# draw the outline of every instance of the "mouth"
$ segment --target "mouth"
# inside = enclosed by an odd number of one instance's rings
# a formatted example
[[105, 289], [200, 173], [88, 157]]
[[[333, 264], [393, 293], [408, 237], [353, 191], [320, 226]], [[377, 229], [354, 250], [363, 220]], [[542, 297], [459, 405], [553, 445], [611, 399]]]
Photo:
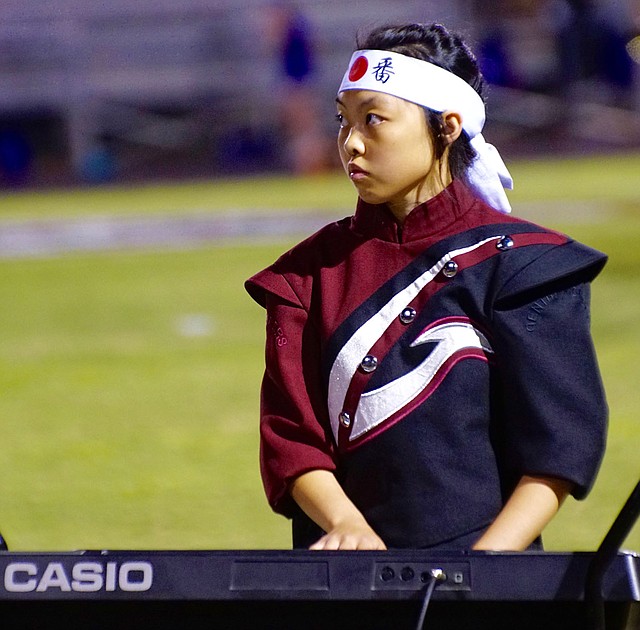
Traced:
[[348, 172], [349, 176], [352, 181], [358, 181], [364, 178], [368, 175], [368, 172], [354, 164], [348, 164]]

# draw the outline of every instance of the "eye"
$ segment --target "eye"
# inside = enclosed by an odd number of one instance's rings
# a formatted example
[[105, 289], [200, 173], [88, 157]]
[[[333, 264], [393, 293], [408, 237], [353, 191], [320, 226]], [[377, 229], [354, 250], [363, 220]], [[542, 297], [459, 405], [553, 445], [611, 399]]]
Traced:
[[348, 122], [346, 118], [343, 114], [339, 113], [337, 113], [335, 117], [335, 118], [338, 123], [340, 128], [342, 129], [348, 126]]
[[372, 113], [368, 113], [366, 116], [366, 123], [369, 125], [375, 125], [380, 124], [383, 120], [379, 115]]

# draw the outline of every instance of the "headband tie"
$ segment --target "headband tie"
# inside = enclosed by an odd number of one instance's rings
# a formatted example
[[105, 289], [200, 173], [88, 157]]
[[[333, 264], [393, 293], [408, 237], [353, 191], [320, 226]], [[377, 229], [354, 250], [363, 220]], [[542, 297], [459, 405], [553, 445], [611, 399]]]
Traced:
[[511, 207], [503, 188], [513, 188], [513, 181], [496, 148], [486, 142], [481, 132], [485, 122], [485, 108], [482, 99], [472, 86], [456, 75], [431, 63], [394, 52], [378, 50], [360, 50], [353, 53], [346, 73], [339, 88], [339, 92], [350, 90], [366, 90], [380, 92], [401, 98], [439, 113], [450, 110], [460, 114], [464, 131], [468, 136], [477, 155], [467, 172], [467, 183], [478, 195], [493, 207], [505, 213], [511, 212]]

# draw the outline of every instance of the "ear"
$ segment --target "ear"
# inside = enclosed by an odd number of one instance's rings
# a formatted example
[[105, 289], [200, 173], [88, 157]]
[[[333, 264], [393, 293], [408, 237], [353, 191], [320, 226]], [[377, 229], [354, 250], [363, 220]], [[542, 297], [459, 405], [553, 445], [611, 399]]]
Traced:
[[457, 140], [462, 132], [462, 116], [457, 112], [449, 110], [446, 110], [441, 114], [443, 125], [441, 132], [441, 136], [446, 145], [450, 145]]

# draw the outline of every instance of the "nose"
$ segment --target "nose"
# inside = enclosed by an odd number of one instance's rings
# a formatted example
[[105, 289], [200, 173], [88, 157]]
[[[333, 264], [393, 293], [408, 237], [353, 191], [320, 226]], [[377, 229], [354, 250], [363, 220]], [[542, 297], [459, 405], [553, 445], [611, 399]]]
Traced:
[[343, 148], [346, 154], [352, 156], [364, 154], [364, 142], [361, 134], [355, 126], [350, 128], [343, 143]]

